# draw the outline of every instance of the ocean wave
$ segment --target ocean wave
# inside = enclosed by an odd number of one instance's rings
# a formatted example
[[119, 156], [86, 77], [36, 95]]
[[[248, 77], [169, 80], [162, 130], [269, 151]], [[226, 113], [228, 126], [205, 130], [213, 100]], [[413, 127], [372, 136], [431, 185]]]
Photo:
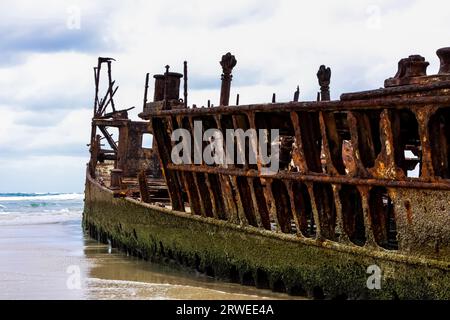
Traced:
[[84, 193], [73, 193], [51, 194], [45, 194], [35, 193], [31, 194], [19, 193], [6, 193], [0, 194], [0, 202], [13, 201], [55, 201], [78, 200], [83, 200], [84, 196]]
[[0, 212], [0, 226], [24, 225], [47, 224], [59, 223], [77, 220], [80, 220], [82, 216], [82, 210], [75, 210], [71, 211], [66, 208], [59, 210], [54, 210], [50, 212], [25, 213], [23, 212]]

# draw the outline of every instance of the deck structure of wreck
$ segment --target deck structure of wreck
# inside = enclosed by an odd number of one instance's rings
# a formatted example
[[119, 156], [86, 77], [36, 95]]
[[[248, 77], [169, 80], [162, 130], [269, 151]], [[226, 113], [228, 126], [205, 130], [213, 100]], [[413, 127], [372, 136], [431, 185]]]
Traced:
[[[128, 109], [118, 110], [113, 102], [117, 88], [112, 80], [110, 58], [100, 58], [94, 70], [96, 89], [90, 146], [91, 157], [87, 170], [85, 206], [83, 224], [92, 236], [146, 259], [184, 265], [216, 277], [272, 290], [316, 297], [450, 299], [450, 47], [437, 50], [440, 61], [439, 74], [427, 75], [428, 62], [417, 54], [400, 60], [395, 76], [387, 79], [382, 89], [342, 94], [339, 100], [330, 101], [330, 69], [321, 65], [317, 74], [320, 90], [317, 101], [299, 101], [299, 91], [295, 91], [293, 101], [278, 103], [274, 94], [272, 103], [245, 105], [229, 105], [232, 71], [238, 61], [229, 53], [222, 57], [221, 92], [219, 106], [188, 106], [187, 63], [183, 73], [170, 72], [168, 66], [163, 74], [155, 75], [154, 100], [148, 103], [149, 73], [146, 77], [141, 122], [128, 119]], [[243, 154], [244, 162], [235, 164], [174, 163], [170, 155], [175, 143], [171, 137], [176, 128], [193, 134], [195, 122], [202, 122], [202, 130], [216, 129], [224, 133], [228, 129], [279, 130], [279, 171], [264, 175], [265, 162], [258, 158], [256, 163], [249, 163], [247, 155], [252, 143], [235, 143], [236, 152]], [[108, 87], [103, 98], [98, 97], [101, 68], [107, 66]], [[371, 270], [380, 270], [380, 288], [371, 288], [368, 284]], [[152, 148], [141, 146], [145, 134], [153, 135]], [[204, 143], [192, 145], [192, 155], [203, 152]], [[117, 142], [109, 130], [116, 127], [119, 134]], [[180, 100], [180, 85], [183, 78], [184, 94]]]

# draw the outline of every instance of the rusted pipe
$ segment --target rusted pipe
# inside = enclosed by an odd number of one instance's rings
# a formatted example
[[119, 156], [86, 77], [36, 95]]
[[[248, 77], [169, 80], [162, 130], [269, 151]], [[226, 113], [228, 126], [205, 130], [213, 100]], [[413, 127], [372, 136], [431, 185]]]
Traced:
[[305, 182], [308, 181], [313, 182], [337, 184], [367, 185], [376, 186], [380, 186], [396, 188], [432, 189], [441, 190], [450, 190], [450, 183], [442, 181], [443, 182], [427, 182], [416, 179], [408, 181], [406, 180], [393, 180], [369, 178], [365, 179], [342, 176], [330, 176], [328, 175], [315, 173], [303, 174], [295, 172], [280, 172], [270, 175], [261, 175], [258, 171], [253, 169], [247, 170], [236, 168], [229, 169], [221, 167], [211, 167], [200, 165], [180, 165], [168, 164], [167, 167], [170, 170], [188, 172], [201, 172], [211, 174], [218, 174], [234, 176], [241, 176], [257, 178], [265, 178], [287, 180], [293, 180]]
[[235, 56], [229, 52], [222, 56], [220, 63], [222, 67], [223, 72], [221, 77], [222, 83], [221, 82], [220, 104], [222, 106], [228, 106], [229, 104], [230, 90], [232, 78], [232, 70], [237, 63]]

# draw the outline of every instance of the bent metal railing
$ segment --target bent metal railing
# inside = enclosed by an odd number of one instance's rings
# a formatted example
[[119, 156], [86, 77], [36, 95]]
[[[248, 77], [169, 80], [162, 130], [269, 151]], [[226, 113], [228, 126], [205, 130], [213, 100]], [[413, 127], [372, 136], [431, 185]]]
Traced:
[[[445, 252], [448, 241], [448, 227], [439, 226], [439, 221], [449, 223], [450, 169], [449, 164], [450, 96], [421, 97], [323, 102], [301, 102], [195, 109], [161, 110], [151, 114], [153, 132], [156, 139], [174, 209], [185, 211], [182, 193], [186, 193], [191, 213], [285, 233], [294, 233], [301, 237], [312, 237], [357, 245], [414, 251], [425, 251], [434, 255]], [[226, 129], [279, 129], [281, 142], [280, 171], [264, 177], [258, 167], [246, 162], [241, 165], [173, 164], [169, 152], [175, 146], [169, 135], [177, 128], [183, 128], [193, 134], [193, 121], [201, 121], [204, 129], [216, 128], [222, 131]], [[418, 177], [408, 177], [415, 167]]]

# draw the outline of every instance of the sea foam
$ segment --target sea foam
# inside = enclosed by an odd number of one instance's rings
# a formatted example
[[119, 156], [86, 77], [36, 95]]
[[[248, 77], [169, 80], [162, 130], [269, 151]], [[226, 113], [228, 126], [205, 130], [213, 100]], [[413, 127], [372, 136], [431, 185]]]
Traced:
[[41, 194], [37, 193], [31, 194], [15, 194], [8, 193], [4, 194], [0, 194], [0, 202], [13, 201], [50, 201], [79, 200], [83, 200], [84, 194], [80, 193], [56, 194]]

